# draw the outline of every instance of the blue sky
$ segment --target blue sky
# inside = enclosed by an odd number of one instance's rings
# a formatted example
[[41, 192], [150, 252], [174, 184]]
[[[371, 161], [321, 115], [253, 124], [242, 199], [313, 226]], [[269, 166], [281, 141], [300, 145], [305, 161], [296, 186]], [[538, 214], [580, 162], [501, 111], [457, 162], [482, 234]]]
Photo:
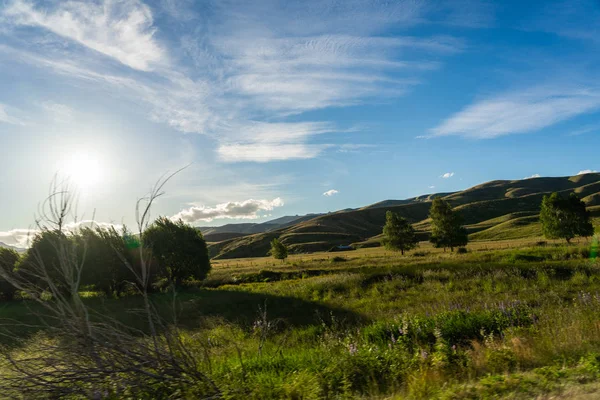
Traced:
[[79, 187], [79, 219], [132, 225], [135, 203], [163, 173], [191, 164], [168, 184], [166, 193], [154, 210], [155, 215], [178, 216], [198, 226], [244, 221], [261, 221], [283, 215], [330, 211], [434, 192], [459, 190], [493, 179], [520, 179], [532, 176], [565, 176], [597, 168], [600, 122], [600, 5], [597, 1], [527, 2], [330, 0], [318, 1], [262, 1], [120, 0], [66, 1], [0, 0], [0, 180], [2, 184], [0, 242], [23, 245], [38, 205], [47, 194], [52, 175], [69, 176]]

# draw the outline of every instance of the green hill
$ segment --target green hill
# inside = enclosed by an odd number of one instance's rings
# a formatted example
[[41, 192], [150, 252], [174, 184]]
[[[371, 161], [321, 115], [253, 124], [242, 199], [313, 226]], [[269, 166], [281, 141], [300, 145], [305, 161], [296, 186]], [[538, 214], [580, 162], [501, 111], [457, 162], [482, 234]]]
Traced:
[[209, 244], [211, 255], [217, 258], [233, 258], [265, 256], [270, 248], [270, 241], [276, 237], [289, 247], [291, 252], [300, 253], [326, 250], [335, 245], [355, 243], [359, 245], [378, 245], [379, 239], [385, 220], [385, 213], [389, 210], [399, 213], [413, 224], [420, 239], [427, 240], [430, 229], [428, 214], [431, 201], [435, 197], [441, 197], [449, 201], [462, 216], [472, 240], [495, 240], [530, 237], [540, 237], [541, 229], [537, 217], [543, 195], [555, 191], [566, 193], [575, 192], [594, 210], [600, 203], [600, 174], [594, 173], [569, 177], [547, 177], [518, 180], [498, 180], [485, 183], [460, 192], [431, 194], [404, 200], [387, 200], [354, 210], [336, 212], [300, 220], [287, 226], [265, 232]]

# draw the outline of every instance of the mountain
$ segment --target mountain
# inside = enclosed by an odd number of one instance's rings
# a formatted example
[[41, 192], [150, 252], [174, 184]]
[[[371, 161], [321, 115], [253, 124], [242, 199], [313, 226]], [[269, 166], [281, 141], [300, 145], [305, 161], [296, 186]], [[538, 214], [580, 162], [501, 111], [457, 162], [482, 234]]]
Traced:
[[219, 242], [224, 240], [236, 238], [258, 233], [262, 233], [283, 228], [302, 221], [312, 219], [322, 214], [309, 214], [307, 215], [285, 216], [272, 220], [261, 223], [248, 223], [228, 224], [217, 227], [199, 227], [207, 242]]
[[403, 200], [386, 200], [359, 209], [347, 210], [315, 216], [307, 216], [288, 222], [288, 226], [282, 226], [242, 237], [230, 238], [209, 245], [211, 256], [218, 258], [232, 258], [265, 256], [270, 248], [270, 241], [277, 237], [294, 253], [301, 253], [327, 250], [333, 246], [343, 244], [354, 244], [358, 246], [378, 246], [387, 210], [399, 213], [413, 224], [421, 240], [427, 240], [430, 229], [428, 214], [432, 198], [439, 197], [446, 199], [461, 215], [472, 240], [493, 240], [541, 236], [541, 228], [537, 219], [543, 195], [555, 191], [567, 194], [573, 192], [577, 194], [586, 202], [594, 217], [600, 218], [600, 174], [593, 173], [569, 177], [544, 177], [519, 180], [498, 180], [489, 182], [461, 191], [449, 193], [436, 193]]
[[9, 245], [2, 242], [0, 242], [0, 248], [6, 248], [14, 250], [18, 252], [23, 252], [27, 250], [25, 249], [24, 249]]

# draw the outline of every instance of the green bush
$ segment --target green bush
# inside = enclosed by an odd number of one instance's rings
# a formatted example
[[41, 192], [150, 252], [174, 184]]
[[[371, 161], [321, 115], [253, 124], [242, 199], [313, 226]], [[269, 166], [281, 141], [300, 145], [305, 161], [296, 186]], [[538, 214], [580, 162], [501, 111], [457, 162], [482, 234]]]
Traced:
[[[20, 258], [19, 254], [15, 251], [11, 249], [0, 247], [0, 267], [5, 275], [6, 274], [9, 278], [15, 274], [16, 274], [16, 266]], [[3, 299], [8, 300], [12, 300], [14, 297], [16, 292], [16, 288], [0, 274], [0, 295]]]
[[207, 246], [205, 241], [199, 230], [179, 220], [175, 222], [165, 217], [160, 217], [143, 233], [143, 243], [145, 247], [151, 250], [153, 257], [157, 262], [160, 269], [159, 278], [166, 278], [176, 286], [180, 286], [185, 279], [203, 280], [207, 275], [211, 267]]

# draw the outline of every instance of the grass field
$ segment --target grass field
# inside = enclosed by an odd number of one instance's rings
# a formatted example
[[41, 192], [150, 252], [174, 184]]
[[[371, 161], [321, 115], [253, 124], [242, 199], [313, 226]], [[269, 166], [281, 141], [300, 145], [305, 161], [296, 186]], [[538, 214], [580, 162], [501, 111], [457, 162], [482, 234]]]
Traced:
[[[492, 399], [567, 398], [591, 399], [600, 397], [600, 265], [589, 242], [583, 241], [571, 246], [534, 239], [471, 243], [466, 254], [444, 252], [424, 244], [404, 257], [377, 247], [346, 252], [291, 256], [285, 263], [266, 258], [220, 260], [213, 262], [213, 271], [206, 281], [192, 284], [177, 295], [175, 312], [185, 340], [203, 370], [218, 387], [221, 398], [249, 399], [390, 398]], [[145, 323], [129, 312], [140, 307], [141, 299], [135, 296], [109, 300], [93, 293], [86, 300], [89, 306], [142, 329]], [[33, 324], [33, 306], [22, 300], [1, 304], [0, 317]], [[167, 318], [172, 318], [173, 296], [167, 293], [152, 295], [158, 310]], [[18, 335], [29, 337], [30, 343], [46, 339], [42, 328], [19, 327]], [[15, 352], [27, 352], [27, 348], [16, 347], [10, 336], [0, 339]], [[180, 393], [172, 398], [196, 398], [199, 388], [189, 388], [189, 393]], [[7, 398], [17, 398], [19, 393], [2, 393]]]

